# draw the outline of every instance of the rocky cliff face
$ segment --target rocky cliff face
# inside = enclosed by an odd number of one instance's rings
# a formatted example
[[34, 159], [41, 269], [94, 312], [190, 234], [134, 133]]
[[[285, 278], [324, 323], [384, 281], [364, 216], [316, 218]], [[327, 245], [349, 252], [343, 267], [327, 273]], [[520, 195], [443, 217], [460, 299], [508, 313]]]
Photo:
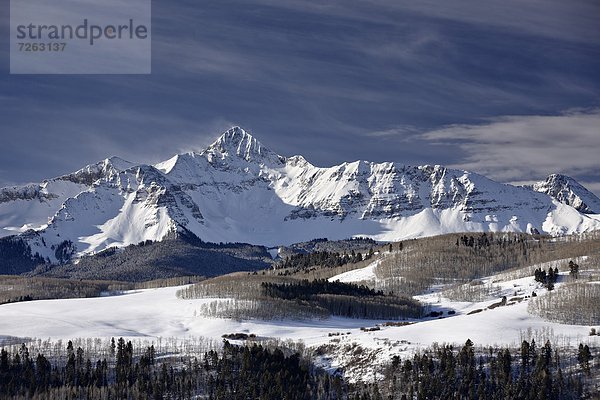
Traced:
[[553, 174], [548, 176], [545, 180], [535, 183], [531, 188], [538, 192], [547, 194], [560, 202], [571, 206], [582, 213], [591, 214], [600, 214], [600, 199], [572, 178], [559, 174]]
[[178, 155], [157, 165], [135, 165], [114, 157], [84, 168], [72, 174], [25, 187], [0, 190], [0, 224], [4, 235], [35, 229], [35, 234], [25, 235], [33, 253], [54, 262], [64, 259], [66, 248], [73, 257], [149, 240], [158, 241], [176, 231], [189, 231], [205, 241], [220, 242], [242, 242], [272, 246], [294, 243], [321, 237], [340, 239], [356, 236], [367, 236], [379, 240], [393, 240], [460, 231], [512, 231], [557, 234], [581, 232], [600, 228], [600, 221], [585, 214], [593, 211], [597, 198], [570, 178], [534, 186], [534, 190], [497, 183], [478, 174], [436, 166], [407, 166], [394, 163], [375, 163], [359, 161], [326, 168], [315, 167], [301, 156], [283, 157], [270, 150], [241, 128], [235, 127], [226, 132], [204, 151]]

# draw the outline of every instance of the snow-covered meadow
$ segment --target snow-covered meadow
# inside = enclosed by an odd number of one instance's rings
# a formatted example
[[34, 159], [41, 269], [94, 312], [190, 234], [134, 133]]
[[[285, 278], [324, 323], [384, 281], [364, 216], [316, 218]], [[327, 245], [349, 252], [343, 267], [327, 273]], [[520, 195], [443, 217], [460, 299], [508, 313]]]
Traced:
[[[575, 346], [581, 342], [600, 345], [600, 336], [589, 336], [590, 326], [569, 325], [546, 321], [528, 312], [528, 303], [533, 290], [541, 297], [546, 290], [530, 276], [513, 279], [502, 274], [481, 280], [484, 285], [494, 285], [494, 296], [479, 302], [461, 302], [448, 299], [443, 291], [434, 291], [417, 297], [423, 302], [429, 304], [432, 311], [444, 311], [443, 317], [430, 317], [402, 326], [386, 326], [384, 321], [365, 320], [334, 317], [323, 319], [299, 320], [246, 321], [204, 317], [201, 312], [202, 306], [216, 299], [200, 299], [186, 300], [176, 297], [180, 286], [127, 292], [116, 296], [95, 298], [35, 301], [0, 305], [0, 337], [55, 339], [125, 337], [152, 341], [161, 338], [185, 338], [199, 337], [218, 342], [222, 340], [222, 334], [235, 333], [255, 334], [259, 339], [276, 339], [303, 343], [308, 349], [320, 349], [317, 362], [328, 368], [344, 368], [349, 376], [372, 376], [380, 363], [389, 361], [392, 355], [407, 356], [418, 350], [436, 344], [451, 343], [462, 344], [469, 338], [477, 345], [516, 346], [524, 339], [534, 338], [537, 342], [549, 340], [560, 346]], [[332, 278], [352, 282], [374, 279], [376, 264]], [[492, 304], [497, 304], [502, 296], [520, 300], [508, 300], [506, 305], [490, 308]], [[554, 290], [559, 290], [566, 277], [563, 273]], [[361, 329], [375, 327], [379, 330]], [[470, 314], [474, 310], [482, 311]]]

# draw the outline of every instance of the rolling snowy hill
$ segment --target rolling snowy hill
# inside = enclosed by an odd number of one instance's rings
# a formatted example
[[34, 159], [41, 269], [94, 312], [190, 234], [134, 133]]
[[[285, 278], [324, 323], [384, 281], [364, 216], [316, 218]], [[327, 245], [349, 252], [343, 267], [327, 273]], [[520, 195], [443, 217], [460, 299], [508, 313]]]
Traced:
[[52, 262], [65, 262], [71, 258], [98, 252], [110, 247], [120, 247], [145, 241], [159, 241], [174, 232], [191, 232], [203, 240], [213, 242], [241, 242], [271, 246], [285, 245], [321, 237], [340, 239], [355, 236], [365, 236], [384, 241], [466, 231], [498, 231], [537, 232], [558, 235], [600, 229], [600, 217], [589, 213], [598, 212], [600, 200], [570, 178], [549, 180], [533, 189], [498, 183], [474, 173], [437, 166], [407, 166], [389, 162], [375, 163], [360, 161], [325, 168], [315, 167], [301, 156], [283, 157], [270, 150], [241, 128], [234, 126], [204, 151], [177, 155], [156, 165], [138, 165], [113, 157], [70, 174], [32, 185], [0, 189], [0, 236], [20, 234], [30, 247], [32, 252]]
[[[576, 346], [581, 342], [597, 345], [600, 341], [600, 336], [589, 336], [590, 326], [564, 324], [548, 321], [527, 312], [533, 290], [543, 297], [548, 292], [531, 276], [515, 279], [500, 275], [486, 278], [485, 282], [494, 282], [499, 290], [496, 296], [482, 301], [452, 301], [438, 291], [417, 297], [434, 310], [444, 311], [444, 319], [426, 318], [404, 326], [385, 325], [386, 321], [332, 317], [323, 319], [241, 320], [205, 317], [201, 311], [210, 303], [225, 303], [229, 300], [212, 298], [185, 300], [177, 297], [176, 292], [184, 287], [171, 287], [130, 292], [111, 297], [34, 301], [2, 305], [0, 311], [4, 323], [0, 332], [0, 344], [11, 338], [47, 338], [68, 340], [76, 338], [106, 338], [123, 336], [134, 339], [151, 341], [183, 339], [194, 337], [219, 343], [223, 334], [234, 332], [252, 333], [263, 339], [300, 341], [310, 349], [322, 348], [318, 363], [334, 372], [339, 366], [351, 381], [363, 380], [372, 382], [379, 370], [395, 356], [410, 357], [417, 351], [435, 344], [449, 343], [460, 345], [469, 338], [479, 345], [519, 346], [522, 340], [535, 339], [539, 344], [549, 340], [562, 346]], [[503, 296], [514, 297], [516, 292], [520, 298], [496, 309], [492, 306]], [[379, 326], [376, 331], [365, 331], [364, 327]], [[564, 284], [558, 283], [555, 290], [559, 292]], [[28, 339], [18, 339], [20, 343]]]

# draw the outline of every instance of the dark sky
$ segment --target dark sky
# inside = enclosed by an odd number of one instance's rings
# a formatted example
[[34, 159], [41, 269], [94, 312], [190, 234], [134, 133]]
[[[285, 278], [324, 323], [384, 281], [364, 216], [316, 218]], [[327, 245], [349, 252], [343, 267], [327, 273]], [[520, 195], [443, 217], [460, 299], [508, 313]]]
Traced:
[[359, 159], [417, 164], [434, 163], [467, 168], [504, 182], [528, 182], [558, 171], [573, 176], [600, 195], [600, 3], [595, 0], [410, 1], [394, 0], [367, 1], [253, 0], [156, 0], [152, 2], [152, 75], [9, 75], [8, 32], [8, 2], [1, 2], [0, 129], [0, 186], [31, 182], [66, 173], [114, 154], [135, 162], [155, 163], [180, 152], [202, 149], [230, 126], [239, 125], [253, 133], [263, 144], [282, 155], [302, 154], [315, 165], [324, 166]]

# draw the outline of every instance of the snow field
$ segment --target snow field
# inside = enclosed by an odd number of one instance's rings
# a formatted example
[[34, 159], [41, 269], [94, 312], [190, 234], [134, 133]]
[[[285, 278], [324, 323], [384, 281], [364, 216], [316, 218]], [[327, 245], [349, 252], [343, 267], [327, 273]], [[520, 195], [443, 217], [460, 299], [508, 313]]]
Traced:
[[[498, 296], [481, 302], [458, 302], [444, 298], [444, 292], [434, 291], [416, 298], [430, 305], [431, 309], [444, 311], [444, 318], [428, 318], [403, 326], [384, 326], [382, 321], [351, 319], [336, 317], [314, 320], [241, 321], [203, 317], [199, 311], [202, 305], [217, 300], [213, 298], [189, 300], [178, 299], [175, 292], [182, 287], [174, 287], [133, 291], [118, 296], [97, 298], [37, 301], [0, 305], [0, 336], [61, 339], [122, 337], [155, 340], [162, 338], [188, 338], [201, 336], [219, 342], [224, 333], [252, 333], [263, 339], [276, 339], [300, 342], [312, 349], [323, 348], [323, 354], [316, 361], [328, 369], [344, 368], [350, 380], [360, 377], [376, 377], [377, 365], [389, 361], [393, 355], [406, 357], [421, 349], [435, 344], [452, 343], [460, 346], [469, 338], [478, 346], [517, 346], [522, 340], [535, 338], [537, 342], [551, 341], [559, 346], [575, 346], [582, 342], [600, 345], [600, 336], [589, 336], [590, 326], [567, 325], [546, 321], [527, 312], [528, 296], [534, 291], [541, 296], [546, 290], [530, 276], [502, 281], [500, 275], [483, 279], [484, 284], [493, 284], [499, 289]], [[374, 263], [362, 269], [343, 274], [348, 282], [374, 276]], [[506, 305], [490, 309], [489, 306], [499, 302], [501, 296], [516, 297], [524, 298], [520, 301], [508, 301]], [[359, 328], [380, 326], [378, 331], [366, 331]], [[454, 310], [456, 315], [448, 315], [447, 310]], [[479, 309], [483, 311], [473, 314], [468, 313]], [[554, 290], [560, 290], [560, 280]]]

